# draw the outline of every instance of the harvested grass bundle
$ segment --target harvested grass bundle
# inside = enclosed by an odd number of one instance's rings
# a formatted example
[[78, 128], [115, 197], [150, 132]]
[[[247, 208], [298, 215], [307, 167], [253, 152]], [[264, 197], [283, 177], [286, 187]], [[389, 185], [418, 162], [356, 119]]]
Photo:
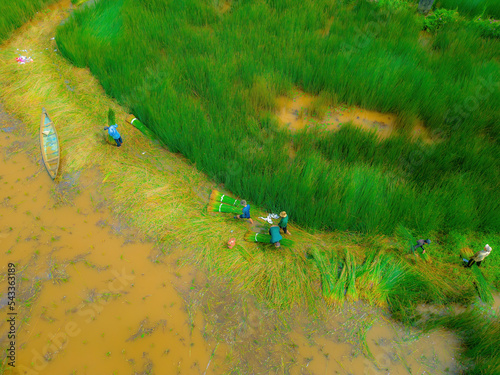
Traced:
[[402, 225], [398, 225], [396, 229], [396, 234], [401, 237], [406, 241], [407, 245], [408, 251], [410, 254], [414, 252], [413, 250], [413, 246], [416, 245], [417, 242], [410, 230]]
[[109, 107], [108, 114], [108, 126], [114, 125], [116, 123], [116, 119], [115, 112], [110, 108]]
[[[251, 242], [270, 243], [271, 237], [269, 234], [257, 233], [250, 231], [248, 231], [245, 235], [245, 240]], [[283, 239], [279, 241], [282, 246], [286, 246], [289, 247], [293, 245], [294, 241], [292, 240], [283, 238]]]
[[471, 267], [473, 273], [475, 277], [475, 283], [480, 297], [483, 302], [491, 305], [494, 301], [489, 285], [488, 281], [484, 277], [480, 269], [476, 264]]
[[398, 282], [404, 271], [401, 261], [391, 256], [381, 253], [373, 252], [369, 254], [362, 267], [358, 272], [358, 277], [356, 281], [359, 292], [359, 296], [373, 305], [380, 306], [384, 306], [387, 304], [389, 295], [397, 286]]
[[332, 267], [326, 256], [324, 252], [320, 252], [315, 246], [309, 250], [309, 253], [312, 257], [320, 273], [322, 289], [322, 293], [324, 297], [330, 297], [333, 292], [333, 289], [336, 282], [336, 277], [332, 273]]
[[329, 297], [329, 298], [332, 303], [341, 307], [344, 304], [346, 292], [346, 285], [348, 282], [348, 275], [347, 268], [345, 264], [343, 264], [342, 269]]
[[227, 204], [214, 201], [210, 200], [207, 209], [210, 212], [214, 212], [231, 213], [238, 214], [242, 213], [242, 209], [237, 207], [232, 206]]
[[216, 202], [220, 202], [235, 206], [239, 206], [240, 205], [240, 201], [224, 194], [216, 190], [213, 190], [210, 196], [210, 199], [216, 201]]
[[474, 252], [469, 247], [465, 247], [461, 249], [460, 250], [460, 255], [462, 258], [469, 259], [474, 255]]
[[158, 139], [154, 133], [146, 126], [141, 122], [133, 115], [129, 115], [127, 119], [127, 123], [128, 122], [135, 127], [144, 134], [144, 135], [153, 140], [157, 140]]
[[344, 268], [347, 268], [347, 273], [346, 294], [346, 298], [351, 301], [355, 301], [358, 299], [358, 295], [356, 287], [356, 261], [352, 253], [346, 250], [345, 259], [345, 264]]

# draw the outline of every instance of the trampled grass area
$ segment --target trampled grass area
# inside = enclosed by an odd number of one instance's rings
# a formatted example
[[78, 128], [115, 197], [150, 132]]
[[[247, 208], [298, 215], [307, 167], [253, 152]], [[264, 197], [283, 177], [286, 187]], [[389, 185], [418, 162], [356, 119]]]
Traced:
[[18, 0], [14, 1], [4, 1], [0, 2], [0, 43], [9, 37], [14, 30], [25, 23], [35, 15], [35, 13], [41, 10], [46, 6], [52, 3], [56, 2], [56, 0]]
[[[234, 192], [270, 210], [286, 210], [293, 221], [310, 228], [349, 230], [361, 232], [392, 234], [399, 224], [422, 233], [460, 231], [496, 232], [500, 227], [500, 211], [495, 189], [500, 179], [496, 161], [500, 154], [498, 112], [500, 102], [499, 87], [498, 40], [481, 38], [475, 31], [445, 24], [433, 38], [421, 40], [422, 19], [412, 6], [391, 7], [391, 2], [378, 3], [362, 1], [343, 2], [264, 1], [232, 2], [225, 6], [199, 0], [176, 3], [158, 0], [144, 4], [130, 0], [110, 0], [79, 12], [57, 31], [57, 43], [64, 55], [79, 67], [88, 66], [108, 93], [129, 109], [155, 132], [172, 151], [182, 153], [202, 171]], [[293, 133], [278, 124], [274, 114], [276, 96], [289, 94], [295, 88], [327, 98], [331, 102], [353, 104], [369, 109], [399, 114], [399, 135], [382, 141], [372, 135], [349, 129], [335, 133], [321, 131]], [[412, 140], [408, 132], [417, 118], [421, 119], [436, 142], [429, 144]]]
[[[493, 286], [500, 287], [500, 253], [494, 250], [480, 268], [486, 281], [476, 286], [474, 274], [461, 268], [458, 254], [463, 247], [478, 250], [488, 242], [495, 250], [500, 242], [498, 234], [452, 230], [446, 234], [425, 227], [426, 234], [433, 239], [427, 259], [409, 254], [409, 242], [424, 235], [415, 229], [398, 226], [394, 237], [343, 231], [326, 232], [322, 231], [309, 232], [292, 223], [294, 245], [290, 250], [278, 251], [269, 246], [248, 243], [242, 240], [248, 228], [247, 223], [234, 221], [231, 215], [209, 214], [206, 209], [211, 188], [221, 188], [184, 158], [164, 150], [125, 122], [129, 112], [107, 96], [88, 70], [75, 68], [54, 51], [54, 41], [49, 40], [62, 17], [56, 13], [48, 15], [43, 27], [28, 30], [0, 51], [0, 94], [7, 107], [18, 115], [37, 136], [41, 106], [46, 107], [56, 124], [62, 147], [62, 173], [98, 165], [102, 171], [104, 190], [113, 203], [114, 211], [157, 242], [165, 251], [173, 251], [177, 247], [186, 248], [190, 259], [223, 278], [235, 289], [251, 293], [274, 308], [287, 309], [299, 305], [307, 307], [312, 313], [325, 308], [339, 308], [344, 302], [360, 299], [389, 308], [394, 317], [409, 323], [417, 322], [416, 305], [423, 303], [449, 304], [454, 302], [467, 305], [477, 300], [477, 296]], [[356, 172], [356, 180], [339, 180], [335, 186], [348, 192], [344, 201], [365, 199], [364, 189], [378, 190], [371, 177], [385, 178], [388, 173], [383, 163], [374, 160], [373, 165], [367, 162], [369, 153], [378, 153], [377, 148], [370, 150], [370, 139], [359, 151], [363, 164], [357, 165], [354, 149], [341, 143], [343, 139], [354, 139], [353, 144], [359, 144], [367, 135], [346, 127], [345, 136], [335, 141], [331, 149], [327, 138], [315, 138], [306, 133], [293, 136], [273, 126], [265, 129], [267, 136], [282, 134], [285, 140], [295, 137], [298, 144], [310, 137], [319, 163], [327, 164], [334, 146], [340, 149], [345, 160], [337, 166], [341, 178], [344, 165]], [[107, 123], [107, 114], [110, 107], [114, 110], [125, 144], [120, 150], [103, 142], [102, 129]], [[12, 59], [17, 45], [23, 45], [39, 54], [34, 64], [19, 65]], [[258, 188], [242, 180], [235, 180], [242, 165], [239, 161], [223, 171], [228, 185], [243, 181], [249, 189]], [[319, 184], [315, 177], [317, 163], [301, 166], [302, 179], [312, 188]], [[200, 111], [209, 104], [200, 97], [197, 102], [186, 95], [180, 104], [195, 103]], [[450, 195], [459, 193], [467, 198], [465, 192], [451, 190], [448, 194], [458, 210], [461, 203]], [[224, 245], [230, 237], [236, 237], [238, 246], [230, 250]], [[228, 132], [218, 137], [218, 142], [239, 132], [228, 128]], [[250, 199], [254, 218], [260, 215], [260, 208]], [[300, 147], [296, 155], [300, 158], [308, 158], [305, 147]], [[153, 97], [164, 90], [162, 79], [158, 91], [143, 92]], [[404, 176], [394, 182], [394, 189], [405, 183]], [[282, 138], [273, 138], [267, 147], [280, 143]], [[379, 201], [380, 217], [384, 212], [385, 201]], [[365, 182], [362, 189], [356, 189], [355, 181]], [[410, 140], [402, 137], [401, 150]], [[196, 138], [192, 138], [191, 150], [196, 149]], [[414, 206], [415, 216], [419, 217], [419, 207]], [[253, 129], [257, 137], [264, 130]], [[418, 198], [416, 187], [410, 194]], [[323, 185], [323, 192], [329, 196], [329, 190]], [[377, 226], [376, 215], [370, 225]], [[318, 254], [324, 262], [318, 263], [316, 258]], [[196, 136], [186, 128], [187, 135]], [[105, 87], [112, 82], [103, 80]], [[123, 69], [119, 63], [114, 69]], [[468, 180], [455, 182], [467, 184]], [[430, 211], [427, 215], [440, 214]], [[263, 180], [260, 187], [266, 189]], [[259, 158], [257, 153], [250, 158]]]

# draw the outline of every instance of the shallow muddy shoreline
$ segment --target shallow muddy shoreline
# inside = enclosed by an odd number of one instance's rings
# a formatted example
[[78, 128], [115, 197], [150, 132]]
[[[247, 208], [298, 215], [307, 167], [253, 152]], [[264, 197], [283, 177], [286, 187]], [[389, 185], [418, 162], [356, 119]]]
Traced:
[[[178, 250], [166, 255], [152, 243], [137, 240], [145, 236], [112, 215], [111, 198], [101, 184], [103, 176], [95, 169], [66, 173], [63, 169], [61, 179], [52, 182], [41, 164], [36, 140], [27, 135], [21, 122], [2, 112], [0, 116], [0, 145], [5, 167], [2, 172], [1, 218], [9, 217], [9, 223], [0, 228], [2, 246], [6, 251], [6, 261], [16, 263], [22, 271], [17, 275], [22, 281], [19, 286], [18, 368], [41, 373], [60, 373], [78, 370], [94, 372], [105, 367], [117, 373], [171, 369], [172, 373], [225, 373], [235, 366], [245, 373], [265, 373], [273, 369], [303, 374], [360, 372], [404, 374], [418, 367], [458, 369], [456, 359], [449, 359], [460, 344], [452, 335], [441, 332], [425, 336], [389, 320], [379, 311], [359, 302], [339, 312], [327, 312], [316, 318], [299, 309], [285, 313], [269, 308], [243, 292], [231, 289], [223, 278], [210, 276], [189, 262], [190, 254]], [[77, 354], [83, 351], [90, 354], [84, 357]]]

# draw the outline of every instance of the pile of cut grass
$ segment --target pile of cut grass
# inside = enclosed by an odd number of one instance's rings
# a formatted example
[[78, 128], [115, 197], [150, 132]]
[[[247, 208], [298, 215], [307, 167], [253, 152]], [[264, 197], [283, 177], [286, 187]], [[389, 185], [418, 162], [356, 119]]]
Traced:
[[4, 1], [0, 2], [0, 43], [9, 38], [13, 31], [28, 21], [39, 11], [48, 5], [57, 1], [58, 0], [16, 0], [14, 1]]
[[[388, 2], [353, 1], [350, 5], [325, 0], [310, 2], [296, 0], [235, 2], [223, 15], [213, 4], [198, 0], [180, 3], [159, 0], [144, 6], [134, 1], [110, 0], [78, 12], [58, 30], [57, 43], [64, 55], [78, 66], [88, 66], [108, 93], [129, 109], [174, 152], [180, 152], [210, 177], [237, 195], [245, 197], [268, 210], [286, 210], [293, 221], [309, 228], [348, 230], [392, 235], [399, 224], [416, 231], [465, 231], [498, 232], [500, 228], [500, 204], [495, 197], [495, 189], [500, 179], [495, 156], [500, 153], [497, 109], [500, 105], [498, 41], [483, 39], [478, 32], [444, 25], [426, 46], [420, 42], [421, 19], [412, 7], [391, 7]], [[351, 105], [398, 114], [400, 135], [384, 140], [347, 126], [335, 133], [321, 131], [292, 133], [278, 124], [274, 114], [276, 96], [289, 94], [296, 87], [304, 91]], [[423, 120], [433, 139], [433, 144], [412, 140], [408, 131], [417, 117]], [[290, 144], [297, 148], [295, 157], [289, 158]], [[366, 26], [376, 24], [373, 31]]]

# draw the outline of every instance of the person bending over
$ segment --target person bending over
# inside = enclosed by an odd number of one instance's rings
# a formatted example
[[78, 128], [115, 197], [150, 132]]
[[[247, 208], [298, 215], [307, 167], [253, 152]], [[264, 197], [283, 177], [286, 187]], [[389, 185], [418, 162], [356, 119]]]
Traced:
[[270, 243], [276, 245], [274, 246], [278, 248], [280, 247], [280, 243], [279, 241], [283, 238], [280, 233], [280, 227], [277, 225], [272, 225], [269, 230], [269, 235], [271, 236]]
[[250, 212], [250, 205], [247, 204], [246, 200], [243, 200], [242, 199], [241, 204], [243, 207], [242, 214], [234, 217], [234, 218], [239, 219], [248, 219], [251, 224], [253, 224], [253, 220], [251, 219]]
[[422, 248], [422, 254], [425, 254], [424, 244], [429, 244], [432, 242], [428, 239], [419, 239], [418, 241], [417, 239], [417, 244], [412, 247], [412, 251], [414, 252], [417, 248]]

